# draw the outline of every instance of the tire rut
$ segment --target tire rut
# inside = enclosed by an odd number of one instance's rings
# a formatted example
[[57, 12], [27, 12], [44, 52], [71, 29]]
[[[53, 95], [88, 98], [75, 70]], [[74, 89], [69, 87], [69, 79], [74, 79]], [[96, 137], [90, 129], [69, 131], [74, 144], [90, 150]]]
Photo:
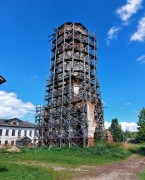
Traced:
[[77, 173], [74, 179], [75, 180], [137, 180], [139, 179], [138, 174], [141, 170], [145, 169], [145, 157], [139, 158], [138, 159], [137, 155], [133, 154], [131, 157], [126, 160], [124, 160], [120, 162], [109, 165], [107, 165], [99, 167], [94, 167], [96, 166], [90, 167], [92, 168], [85, 172], [84, 172], [80, 173], [82, 172]]

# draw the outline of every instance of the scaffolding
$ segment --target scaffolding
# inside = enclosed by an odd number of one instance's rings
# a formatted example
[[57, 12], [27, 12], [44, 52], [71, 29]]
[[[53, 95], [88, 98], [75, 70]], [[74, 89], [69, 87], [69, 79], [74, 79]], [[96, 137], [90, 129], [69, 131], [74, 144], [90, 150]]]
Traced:
[[50, 76], [46, 83], [45, 103], [44, 107], [40, 106], [36, 107], [36, 118], [35, 138], [37, 142], [41, 145], [46, 145], [50, 147], [61, 147], [66, 146], [70, 147], [75, 146], [79, 147], [94, 146], [94, 134], [96, 134], [97, 139], [104, 131], [104, 123], [102, 103], [100, 91], [100, 87], [98, 79], [96, 75], [97, 69], [97, 52], [96, 37], [94, 33], [90, 34], [88, 30], [80, 23], [67, 22], [55, 30], [54, 34], [52, 35], [51, 42], [51, 51], [52, 53], [50, 69]]

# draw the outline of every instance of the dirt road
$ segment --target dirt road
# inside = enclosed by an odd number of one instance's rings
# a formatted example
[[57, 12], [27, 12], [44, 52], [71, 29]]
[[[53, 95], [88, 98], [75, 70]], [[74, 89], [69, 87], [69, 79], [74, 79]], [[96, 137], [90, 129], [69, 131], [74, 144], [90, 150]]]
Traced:
[[[72, 175], [73, 179], [74, 180], [137, 180], [139, 179], [138, 175], [141, 170], [145, 169], [145, 157], [139, 158], [138, 155], [134, 154], [131, 157], [126, 160], [124, 160], [120, 162], [115, 163], [103, 166], [83, 166], [75, 168], [63, 166], [59, 166], [52, 163], [42, 163], [35, 161], [27, 161], [11, 162], [10, 160], [10, 163], [22, 164], [36, 166], [36, 167], [39, 166], [43, 168], [51, 168], [55, 171], [66, 171]], [[65, 177], [64, 175], [64, 180], [69, 180]]]
[[145, 157], [141, 158], [138, 158], [137, 155], [133, 154], [129, 159], [125, 160], [122, 161], [111, 165], [107, 165], [99, 167], [93, 166], [89, 167], [85, 167], [85, 166], [81, 168], [82, 170], [83, 171], [78, 171], [75, 173], [75, 177], [74, 180], [138, 180], [138, 173], [143, 169], [145, 169]]

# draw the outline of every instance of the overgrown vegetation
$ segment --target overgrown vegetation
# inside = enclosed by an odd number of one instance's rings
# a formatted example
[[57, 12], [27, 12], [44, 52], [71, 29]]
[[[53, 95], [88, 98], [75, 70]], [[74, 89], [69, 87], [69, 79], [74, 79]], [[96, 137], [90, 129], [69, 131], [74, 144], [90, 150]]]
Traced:
[[133, 145], [131, 149], [130, 150], [131, 152], [137, 154], [141, 156], [145, 156], [145, 143], [141, 143], [143, 144], [139, 144]]
[[[83, 148], [77, 149], [79, 148], [72, 148], [52, 149], [48, 150], [47, 148], [35, 148], [37, 149], [24, 148], [21, 153], [14, 153], [4, 152], [4, 150], [1, 151], [0, 155], [0, 159], [4, 161], [4, 160], [9, 161], [20, 161], [29, 160], [33, 161], [50, 162], [63, 165], [75, 165], [96, 164], [103, 164], [116, 161], [117, 160], [125, 159], [126, 158], [130, 155], [130, 151], [125, 149], [122, 144], [115, 143], [109, 144], [105, 142], [99, 142], [93, 147]], [[6, 154], [5, 156], [2, 154]]]
[[[82, 148], [78, 149], [78, 148], [70, 148], [65, 147], [61, 149], [57, 149], [39, 148], [25, 148], [21, 149], [21, 152], [7, 152], [7, 149], [3, 148], [0, 148], [0, 179], [5, 180], [12, 179], [33, 179], [40, 179], [47, 180], [52, 179], [54, 180], [59, 179], [72, 179], [71, 175], [73, 173], [69, 171], [69, 168], [73, 168], [73, 167], [77, 168], [77, 166], [84, 165], [101, 165], [115, 162], [116, 161], [122, 160], [126, 158], [133, 153], [139, 153], [141, 156], [144, 150], [145, 153], [145, 147], [140, 146], [139, 148], [137, 145], [132, 147], [132, 145], [121, 143], [116, 143], [96, 142], [94, 147]], [[53, 167], [62, 167], [66, 168], [59, 171], [56, 171]], [[41, 177], [38, 176], [41, 175]]]
[[50, 168], [35, 167], [35, 166], [23, 164], [23, 165], [18, 163], [8, 162], [0, 162], [0, 179], [3, 180], [17, 180], [15, 179], [22, 180], [32, 180], [36, 179], [43, 180], [53, 180], [57, 179], [64, 180], [64, 176], [68, 177], [66, 178], [69, 179], [70, 179], [70, 176], [65, 176], [67, 175], [59, 172], [55, 172]]
[[125, 141], [131, 138], [135, 139], [136, 137], [137, 139], [137, 132], [131, 132], [127, 130], [124, 132], [123, 131], [124, 135], [124, 139], [123, 137], [124, 141]]
[[121, 126], [118, 122], [118, 119], [116, 118], [114, 119], [112, 119], [111, 125], [109, 129], [113, 137], [113, 140], [116, 142], [123, 142], [123, 131]]
[[139, 127], [138, 128], [137, 137], [140, 138], [144, 139], [145, 142], [145, 108], [143, 108], [140, 112], [139, 116], [139, 120], [137, 124], [138, 124]]
[[139, 177], [140, 180], [145, 180], [145, 170], [144, 170], [140, 172]]

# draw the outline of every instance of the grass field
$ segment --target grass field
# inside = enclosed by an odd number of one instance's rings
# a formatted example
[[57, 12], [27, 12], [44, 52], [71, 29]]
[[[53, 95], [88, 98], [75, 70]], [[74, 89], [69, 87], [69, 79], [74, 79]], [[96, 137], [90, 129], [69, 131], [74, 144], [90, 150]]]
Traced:
[[29, 180], [33, 179], [37, 179], [41, 180], [46, 179], [50, 180], [51, 179], [55, 179], [56, 177], [55, 173], [50, 169], [46, 170], [48, 169], [40, 169], [35, 167], [24, 165], [17, 164], [12, 162], [11, 163], [9, 162], [0, 162], [0, 179], [3, 180], [13, 180], [20, 179], [18, 180], [24, 179]]
[[48, 180], [50, 179], [55, 180], [59, 179], [59, 180], [63, 179], [63, 180], [73, 178], [69, 170], [64, 169], [57, 171], [54, 170], [53, 166], [62, 167], [72, 167], [70, 168], [78, 167], [82, 165], [102, 165], [115, 162], [121, 160], [125, 159], [135, 151], [138, 149], [134, 149], [132, 152], [129, 147], [123, 145], [118, 143], [108, 144], [105, 142], [98, 143], [93, 147], [83, 148], [77, 149], [79, 148], [75, 148], [67, 149], [69, 148], [55, 149], [50, 150], [46, 148], [25, 148], [21, 150], [21, 152], [16, 153], [8, 152], [4, 149], [0, 149], [0, 180], [6, 180], [10, 179], [13, 180], [17, 179], [21, 180], [25, 179], [34, 180], [32, 179], [39, 180]]
[[141, 173], [140, 171], [139, 178], [141, 180], [145, 180], [145, 171], [144, 169]]

